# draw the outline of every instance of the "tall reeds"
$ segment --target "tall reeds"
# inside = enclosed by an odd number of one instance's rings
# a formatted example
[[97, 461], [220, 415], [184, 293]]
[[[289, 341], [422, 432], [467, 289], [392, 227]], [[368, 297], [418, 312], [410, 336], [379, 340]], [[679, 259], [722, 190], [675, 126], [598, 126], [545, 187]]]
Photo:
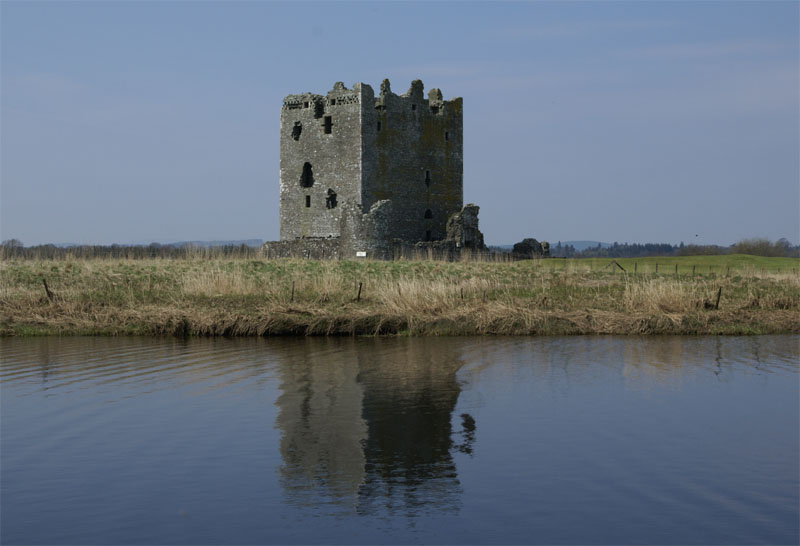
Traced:
[[[238, 259], [211, 259], [199, 256], [191, 259], [89, 260], [3, 260], [0, 265], [0, 332], [9, 335], [24, 333], [174, 333], [239, 335], [296, 333], [525, 334], [596, 333], [730, 333], [798, 331], [797, 313], [800, 308], [800, 276], [792, 273], [733, 272], [730, 276], [660, 275], [593, 269], [589, 263], [551, 260], [512, 262], [482, 261], [479, 255], [457, 262], [398, 260], [393, 262]], [[44, 279], [52, 292], [52, 299], [43, 288]]]

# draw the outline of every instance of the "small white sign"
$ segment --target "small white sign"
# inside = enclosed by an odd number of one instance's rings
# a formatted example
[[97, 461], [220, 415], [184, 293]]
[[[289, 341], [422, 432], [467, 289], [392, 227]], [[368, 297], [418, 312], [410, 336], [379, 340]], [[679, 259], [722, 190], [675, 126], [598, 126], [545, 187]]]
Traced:
[[356, 253], [356, 257], [366, 257], [367, 254], [366, 251], [357, 251]]

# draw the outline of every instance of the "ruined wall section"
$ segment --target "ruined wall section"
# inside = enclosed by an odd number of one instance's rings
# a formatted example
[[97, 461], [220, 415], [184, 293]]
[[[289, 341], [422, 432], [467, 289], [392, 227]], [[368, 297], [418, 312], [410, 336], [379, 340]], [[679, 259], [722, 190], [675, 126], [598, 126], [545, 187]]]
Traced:
[[479, 229], [479, 218], [478, 220], [479, 206], [472, 204], [466, 204], [460, 212], [454, 214], [448, 219], [447, 226], [447, 235], [446, 240], [450, 241], [454, 241], [457, 248], [479, 250], [485, 250], [484, 238]]
[[363, 212], [361, 205], [346, 202], [343, 207], [342, 218], [342, 235], [340, 239], [339, 257], [343, 259], [354, 259], [360, 257], [379, 259], [388, 259], [392, 257], [394, 229], [393, 224], [395, 216], [392, 201], [385, 200], [374, 203], [367, 212]]
[[[312, 94], [289, 95], [284, 100], [281, 113], [280, 164], [280, 240], [285, 241], [301, 238], [325, 238], [338, 237], [340, 233], [341, 203], [345, 201], [361, 202], [361, 113], [363, 102], [360, 85], [350, 91], [339, 81], [325, 96]], [[373, 101], [370, 88], [367, 100], [370, 105]]]
[[362, 128], [363, 141], [362, 146], [363, 183], [361, 202], [366, 209], [379, 200], [392, 200], [394, 237], [409, 242], [445, 239], [448, 216], [461, 210], [463, 203], [463, 113], [461, 97], [445, 101], [439, 89], [432, 89], [425, 99], [422, 81], [415, 80], [406, 94], [398, 95], [392, 93], [388, 79], [384, 81], [372, 109], [364, 108]]

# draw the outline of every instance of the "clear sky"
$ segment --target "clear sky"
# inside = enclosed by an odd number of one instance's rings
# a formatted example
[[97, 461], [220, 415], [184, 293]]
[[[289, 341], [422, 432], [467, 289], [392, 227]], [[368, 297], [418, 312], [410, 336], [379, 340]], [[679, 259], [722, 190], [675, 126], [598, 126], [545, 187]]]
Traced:
[[730, 244], [744, 237], [786, 238], [797, 245], [800, 233], [800, 4], [796, 2], [444, 2], [440, 3], [114, 2], [12, 2], [1, 2], [0, 237], [35, 244], [51, 242], [98, 243], [260, 238], [278, 239], [279, 112], [284, 95], [309, 91], [324, 94], [336, 81], [369, 83], [377, 90], [382, 78], [390, 78], [394, 92], [404, 92], [414, 78], [464, 100], [464, 198], [481, 206], [480, 221], [488, 243], [512, 243], [531, 236], [539, 239]]

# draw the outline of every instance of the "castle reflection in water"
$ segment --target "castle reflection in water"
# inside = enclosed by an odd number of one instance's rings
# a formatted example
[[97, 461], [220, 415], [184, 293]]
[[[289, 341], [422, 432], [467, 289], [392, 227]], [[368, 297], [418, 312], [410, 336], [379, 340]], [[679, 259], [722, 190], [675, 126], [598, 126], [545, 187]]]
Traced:
[[283, 463], [279, 470], [281, 482], [289, 501], [295, 504], [328, 504], [349, 512], [367, 513], [382, 511], [414, 514], [423, 504], [426, 509], [457, 510], [460, 490], [453, 454], [458, 451], [470, 454], [475, 435], [475, 420], [468, 414], [458, 415], [456, 430], [451, 424], [460, 389], [456, 373], [463, 364], [455, 349], [458, 345], [428, 338], [411, 340], [405, 344], [387, 343], [380, 339], [354, 340], [355, 345], [364, 344], [360, 351], [337, 343], [308, 345], [305, 351], [295, 351], [290, 359], [281, 359], [278, 368], [282, 393], [277, 401], [279, 411], [276, 423], [281, 432], [280, 447]]

